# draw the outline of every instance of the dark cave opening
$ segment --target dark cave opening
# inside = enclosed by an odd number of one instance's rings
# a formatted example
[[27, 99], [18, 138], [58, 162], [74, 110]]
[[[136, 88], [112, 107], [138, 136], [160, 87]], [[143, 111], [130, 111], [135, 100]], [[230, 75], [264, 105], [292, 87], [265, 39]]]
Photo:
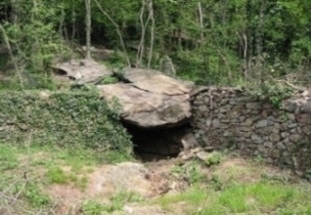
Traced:
[[132, 137], [132, 141], [134, 145], [134, 153], [136, 158], [143, 161], [154, 161], [173, 158], [178, 156], [183, 149], [181, 142], [181, 140], [190, 127], [190, 125], [188, 124], [172, 128], [143, 128], [129, 123], [123, 122], [123, 125], [127, 130]]

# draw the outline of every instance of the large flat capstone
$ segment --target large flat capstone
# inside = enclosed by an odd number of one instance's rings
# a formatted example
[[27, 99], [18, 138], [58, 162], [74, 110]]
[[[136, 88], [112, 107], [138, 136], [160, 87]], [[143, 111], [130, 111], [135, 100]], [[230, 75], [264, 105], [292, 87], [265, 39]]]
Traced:
[[154, 70], [136, 69], [127, 69], [122, 76], [130, 83], [122, 83], [107, 85], [101, 85], [97, 86], [103, 99], [105, 99], [111, 105], [113, 104], [108, 101], [112, 101], [113, 97], [117, 98], [118, 102], [121, 107], [121, 118], [127, 122], [142, 127], [150, 128], [155, 127], [170, 127], [182, 124], [188, 121], [191, 116], [190, 96], [189, 95], [192, 88], [192, 85], [176, 79], [166, 76], [160, 72]]

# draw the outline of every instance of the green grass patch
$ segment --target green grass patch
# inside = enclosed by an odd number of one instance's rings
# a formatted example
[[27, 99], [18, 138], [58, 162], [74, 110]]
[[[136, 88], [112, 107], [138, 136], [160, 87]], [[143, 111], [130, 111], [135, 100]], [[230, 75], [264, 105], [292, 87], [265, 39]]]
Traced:
[[192, 188], [180, 194], [167, 196], [158, 199], [152, 202], [154, 204], [160, 204], [165, 209], [169, 210], [175, 204], [179, 202], [185, 202], [188, 206], [188, 214], [199, 215], [237, 214], [262, 214], [275, 212], [277, 214], [309, 214], [311, 207], [311, 199], [308, 198], [311, 192], [310, 185], [296, 185], [276, 183], [260, 182], [249, 184], [237, 184], [220, 191], [216, 191], [212, 188], [205, 188], [198, 186]]
[[185, 178], [191, 185], [196, 185], [206, 181], [206, 177], [202, 171], [202, 167], [199, 161], [191, 161], [185, 165], [179, 166], [180, 165], [174, 166], [174, 168], [172, 170], [172, 174]]
[[0, 172], [2, 172], [13, 169], [17, 167], [19, 163], [17, 157], [17, 149], [8, 145], [2, 144], [0, 142]]
[[29, 204], [34, 207], [43, 207], [49, 204], [51, 200], [50, 200], [49, 196], [42, 191], [42, 188], [40, 188], [39, 183], [33, 182], [29, 182], [31, 183], [27, 183], [23, 192], [24, 195]]
[[53, 167], [49, 168], [47, 173], [47, 177], [50, 183], [64, 184], [68, 183], [70, 178], [69, 177], [60, 167]]
[[54, 184], [52, 183], [59, 184], [67, 184], [71, 183], [72, 184], [76, 187], [82, 190], [84, 190], [87, 186], [88, 178], [84, 175], [79, 174], [69, 171], [68, 172], [64, 171], [61, 167], [57, 166], [53, 166], [48, 169], [47, 174], [46, 176], [49, 183]]
[[120, 211], [126, 203], [135, 202], [139, 202], [143, 200], [143, 198], [139, 195], [132, 192], [122, 191], [115, 194], [115, 195], [111, 197], [110, 202], [109, 204], [103, 204], [93, 200], [85, 202], [82, 207], [83, 214], [88, 215], [100, 215], [104, 213], [104, 212], [111, 213], [115, 211]]

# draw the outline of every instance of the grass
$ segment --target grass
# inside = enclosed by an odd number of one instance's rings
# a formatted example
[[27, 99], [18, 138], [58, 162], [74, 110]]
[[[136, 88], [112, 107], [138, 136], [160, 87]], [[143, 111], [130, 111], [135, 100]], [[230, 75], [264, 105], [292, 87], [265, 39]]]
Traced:
[[12, 169], [16, 168], [18, 165], [18, 161], [16, 153], [16, 149], [7, 145], [0, 145], [0, 163], [1, 163], [0, 167], [0, 171], [3, 172]]
[[154, 204], [160, 204], [165, 210], [174, 209], [172, 206], [179, 202], [183, 202], [188, 205], [187, 214], [198, 215], [208, 215], [231, 214], [265, 214], [275, 212], [272, 214], [311, 214], [311, 199], [307, 197], [310, 195], [310, 185], [303, 185], [300, 187], [296, 185], [272, 184], [268, 182], [258, 182], [256, 183], [247, 185], [243, 184], [234, 185], [222, 191], [215, 191], [212, 187], [203, 188], [199, 186], [194, 187], [181, 194], [166, 196], [158, 199], [152, 202]]
[[[174, 211], [179, 202], [186, 206], [184, 213], [191, 215], [209, 215], [232, 214], [247, 214], [251, 215], [276, 214], [284, 215], [307, 214], [311, 214], [311, 200], [309, 197], [311, 193], [311, 184], [300, 179], [295, 182], [291, 182], [287, 180], [276, 180], [279, 176], [290, 177], [285, 174], [269, 178], [263, 173], [269, 169], [264, 164], [260, 164], [256, 161], [247, 161], [241, 162], [241, 158], [237, 161], [233, 159], [230, 166], [227, 162], [223, 165], [213, 166], [209, 168], [208, 177], [206, 174], [204, 180], [192, 180], [201, 174], [200, 179], [204, 178], [202, 171], [198, 166], [198, 162], [191, 162], [187, 169], [193, 170], [187, 180], [192, 182], [191, 188], [183, 192], [172, 195], [167, 195], [151, 201], [148, 203], [161, 205], [165, 210]], [[181, 174], [186, 177], [185, 167], [173, 168], [173, 173]]]
[[102, 212], [106, 212], [111, 213], [115, 211], [120, 211], [126, 203], [139, 202], [143, 200], [143, 198], [139, 195], [135, 193], [131, 192], [122, 191], [115, 194], [115, 195], [110, 198], [110, 203], [106, 204], [103, 204], [97, 201], [92, 200], [90, 201], [85, 202], [82, 207], [83, 214], [88, 215], [100, 215], [104, 213]]
[[[178, 205], [183, 204], [183, 213], [189, 215], [205, 215], [238, 214], [261, 215], [267, 214], [286, 215], [296, 215], [311, 214], [311, 184], [301, 180], [280, 180], [280, 178], [288, 178], [289, 176], [280, 172], [271, 177], [270, 168], [259, 162], [241, 159], [232, 159], [225, 155], [214, 154], [207, 162], [191, 161], [184, 165], [172, 168], [171, 174], [182, 176], [192, 185], [183, 192], [166, 195], [148, 201], [137, 194], [125, 191], [116, 193], [111, 197], [109, 202], [104, 204], [96, 199], [88, 199], [82, 204], [80, 211], [87, 215], [108, 214], [122, 210], [123, 206], [134, 201], [140, 204], [159, 205], [164, 209], [178, 215]], [[88, 182], [86, 175], [104, 163], [115, 163], [129, 160], [115, 153], [99, 154], [95, 150], [79, 148], [61, 148], [50, 146], [38, 146], [34, 145], [17, 147], [9, 144], [0, 144], [0, 195], [5, 198], [0, 198], [0, 214], [19, 214], [27, 214], [27, 211], [45, 211], [56, 203], [45, 193], [45, 187], [54, 184], [70, 184], [83, 191], [86, 187]]]
[[83, 191], [87, 187], [88, 181], [87, 174], [91, 173], [99, 166], [103, 164], [110, 164], [128, 160], [127, 157], [115, 152], [104, 153], [100, 153], [95, 150], [75, 147], [73, 148], [58, 147], [50, 145], [42, 146], [43, 145], [18, 146], [6, 143], [0, 143], [0, 207], [0, 214], [26, 214], [32, 211], [48, 211], [48, 207], [53, 207], [54, 202], [50, 199], [49, 195], [45, 192], [46, 186], [54, 184], [69, 184]]

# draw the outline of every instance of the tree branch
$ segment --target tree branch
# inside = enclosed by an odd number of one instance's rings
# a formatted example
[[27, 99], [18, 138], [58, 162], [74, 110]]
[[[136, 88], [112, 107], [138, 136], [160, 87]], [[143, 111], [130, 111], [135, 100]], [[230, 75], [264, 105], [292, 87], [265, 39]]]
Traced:
[[149, 22], [151, 18], [151, 14], [149, 13], [148, 17], [145, 23], [144, 24], [143, 18], [146, 2], [146, 0], [142, 0], [142, 7], [139, 14], [141, 27], [142, 29], [141, 35], [141, 39], [138, 47], [137, 58], [137, 63], [135, 64], [141, 65], [143, 56], [144, 55], [144, 51], [145, 35], [146, 29]]
[[124, 40], [123, 40], [121, 32], [120, 32], [118, 24], [112, 19], [108, 13], [104, 11], [100, 4], [99, 4], [97, 0], [94, 0], [97, 5], [99, 9], [111, 22], [115, 27], [120, 40], [121, 45], [123, 50], [124, 51], [127, 65], [129, 66], [131, 65], [128, 56], [125, 45]]
[[0, 25], [0, 30], [1, 30], [3, 34], [3, 38], [8, 50], [10, 56], [14, 66], [16, 72], [19, 79], [19, 81], [22, 87], [23, 87], [23, 81], [21, 73], [17, 64], [17, 61], [13, 54], [10, 44], [9, 39], [7, 35], [5, 30], [1, 24]]

